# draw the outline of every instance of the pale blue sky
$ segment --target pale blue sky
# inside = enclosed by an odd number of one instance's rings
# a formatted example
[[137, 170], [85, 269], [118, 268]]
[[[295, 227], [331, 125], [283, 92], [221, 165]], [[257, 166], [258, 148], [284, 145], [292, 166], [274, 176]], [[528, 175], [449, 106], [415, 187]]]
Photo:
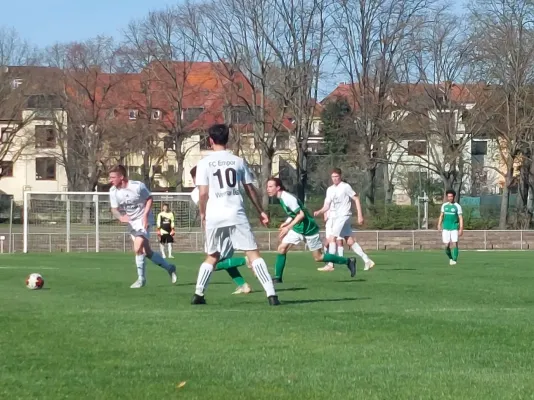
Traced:
[[[13, 26], [20, 34], [24, 38], [41, 47], [58, 42], [80, 41], [100, 34], [112, 35], [118, 38], [131, 20], [143, 17], [151, 10], [164, 8], [165, 6], [179, 3], [175, 0], [91, 0], [87, 1], [79, 0], [26, 0], [5, 2], [2, 6], [2, 13], [3, 17], [0, 25]], [[455, 6], [454, 8], [460, 11], [463, 0], [450, 0]]]
[[[67, 0], [27, 0], [23, 1], [13, 1], [2, 5], [2, 14], [5, 18], [0, 21], [0, 25], [15, 28], [21, 37], [40, 47], [44, 47], [59, 42], [81, 41], [101, 34], [122, 39], [122, 33], [131, 20], [141, 18], [147, 15], [149, 11], [161, 9], [168, 5], [173, 5], [180, 2], [175, 0]], [[328, 94], [338, 83], [338, 77], [332, 77], [323, 80], [320, 85], [319, 99]], [[460, 13], [465, 0], [448, 0], [454, 5], [453, 9]]]

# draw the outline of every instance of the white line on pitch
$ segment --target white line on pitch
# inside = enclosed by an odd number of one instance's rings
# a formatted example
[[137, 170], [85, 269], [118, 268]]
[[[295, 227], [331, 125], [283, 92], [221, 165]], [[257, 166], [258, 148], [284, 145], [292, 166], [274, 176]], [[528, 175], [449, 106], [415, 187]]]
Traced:
[[[55, 270], [66, 269], [68, 268], [50, 267], [43, 267], [39, 266], [35, 267], [25, 266], [0, 266], [0, 269], [32, 269], [51, 270]], [[99, 270], [102, 268], [96, 267], [97, 268], [87, 267], [71, 267], [72, 269], [89, 270]]]

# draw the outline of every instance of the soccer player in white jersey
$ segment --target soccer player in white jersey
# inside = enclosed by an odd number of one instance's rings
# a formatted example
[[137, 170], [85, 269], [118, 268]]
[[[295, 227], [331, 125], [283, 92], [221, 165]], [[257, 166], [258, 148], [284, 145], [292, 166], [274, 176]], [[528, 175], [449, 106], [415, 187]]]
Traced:
[[206, 233], [206, 249], [207, 257], [200, 267], [195, 293], [192, 299], [192, 304], [206, 304], [204, 293], [214, 268], [221, 256], [219, 251], [226, 241], [230, 241], [234, 249], [245, 251], [252, 268], [265, 291], [270, 305], [280, 305], [272, 280], [265, 262], [259, 253], [255, 238], [245, 212], [243, 201], [239, 186], [243, 185], [245, 191], [259, 213], [262, 224], [267, 225], [270, 220], [262, 209], [256, 190], [252, 183], [253, 179], [248, 167], [243, 159], [234, 155], [226, 149], [229, 137], [229, 129], [227, 125], [217, 124], [209, 128], [209, 142], [213, 152], [197, 163], [196, 184], [199, 189], [199, 206], [201, 221]]
[[[324, 213], [325, 228], [324, 251], [326, 253], [330, 253], [330, 248], [328, 239], [331, 235], [332, 225], [332, 220], [329, 216], [330, 212], [329, 210]], [[335, 250], [338, 256], [343, 257], [344, 253], [344, 239], [341, 237], [336, 238], [336, 243]], [[320, 271], [332, 271], [334, 268], [334, 264], [330, 262], [324, 266], [317, 269]]]
[[[353, 200], [356, 207], [358, 222], [361, 225], [364, 221], [359, 197], [349, 184], [342, 181], [342, 173], [340, 168], [334, 168], [331, 175], [333, 185], [328, 188], [323, 208], [313, 214], [317, 216], [329, 211], [330, 230], [328, 239], [329, 243], [329, 252], [333, 255], [336, 251], [336, 240], [341, 237], [345, 239], [348, 245], [356, 254], [362, 258], [365, 264], [364, 270], [367, 271], [374, 267], [375, 263], [371, 260], [352, 236], [351, 218], [352, 214], [351, 209], [351, 204]], [[327, 265], [319, 270], [327, 272], [334, 270], [333, 266]]]
[[119, 165], [111, 169], [109, 175], [109, 180], [112, 186], [109, 193], [110, 197], [111, 212], [120, 222], [128, 224], [130, 234], [132, 238], [138, 275], [137, 281], [132, 284], [130, 288], [140, 288], [146, 285], [145, 262], [145, 256], [159, 266], [166, 270], [170, 276], [173, 284], [177, 282], [176, 269], [174, 265], [168, 263], [159, 253], [152, 251], [149, 242], [149, 229], [154, 223], [152, 211], [152, 206], [153, 200], [149, 191], [143, 182], [128, 180], [125, 166]]
[[[252, 288], [243, 278], [237, 267], [247, 265], [248, 262], [246, 257], [233, 257], [234, 253], [234, 249], [230, 241], [221, 242], [222, 247], [218, 249], [220, 255], [220, 259], [216, 266], [215, 270], [226, 270], [234, 282], [237, 286], [237, 289], [231, 294], [248, 294], [252, 292]], [[199, 190], [197, 186], [191, 193], [191, 198], [194, 204], [198, 206], [199, 200]], [[196, 187], [196, 173], [197, 168], [196, 166], [191, 169], [190, 174]]]

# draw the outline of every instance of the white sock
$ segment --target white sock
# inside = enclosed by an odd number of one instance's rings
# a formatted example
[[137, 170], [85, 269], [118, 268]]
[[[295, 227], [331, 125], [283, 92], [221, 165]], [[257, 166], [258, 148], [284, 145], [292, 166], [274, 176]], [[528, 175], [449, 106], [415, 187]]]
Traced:
[[170, 243], [167, 244], [168, 252], [168, 257], [171, 257], [172, 255], [172, 244]]
[[162, 244], [158, 245], [160, 246], [160, 251], [162, 256], [165, 256], [164, 247], [164, 245]]
[[336, 243], [329, 243], [328, 253], [332, 254], [336, 254]]
[[152, 252], [152, 254], [149, 258], [152, 262], [161, 267], [169, 272], [170, 272], [172, 268], [170, 264], [158, 253], [156, 252]]
[[371, 260], [363, 250], [359, 244], [355, 242], [351, 247], [354, 252], [360, 257], [362, 258], [365, 263], [366, 263]]
[[276, 295], [272, 280], [265, 262], [262, 258], [258, 258], [252, 262], [252, 267], [258, 279], [262, 285], [268, 297]]
[[209, 280], [214, 269], [213, 265], [206, 263], [202, 263], [200, 267], [197, 279], [195, 294], [200, 296], [204, 296], [204, 292], [209, 282]]
[[338, 246], [337, 249], [337, 254], [339, 257], [343, 257], [344, 253], [344, 246]]
[[145, 280], [145, 255], [136, 255], [135, 258], [137, 268], [138, 276], [139, 279]]

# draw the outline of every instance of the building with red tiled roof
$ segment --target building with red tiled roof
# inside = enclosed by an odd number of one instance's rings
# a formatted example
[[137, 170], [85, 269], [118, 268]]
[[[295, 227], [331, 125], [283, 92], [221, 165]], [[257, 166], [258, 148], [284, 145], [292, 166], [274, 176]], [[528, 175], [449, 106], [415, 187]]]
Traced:
[[[32, 88], [34, 94], [40, 97], [39, 109], [60, 109], [66, 113], [59, 125], [57, 118], [46, 118], [50, 126], [48, 135], [54, 138], [54, 149], [61, 154], [53, 167], [50, 160], [45, 166], [49, 171], [46, 182], [41, 182], [35, 166], [14, 162], [9, 176], [4, 176], [2, 182], [4, 187], [10, 182], [18, 184], [20, 175], [37, 177], [23, 183], [27, 190], [64, 190], [69, 185], [65, 177], [66, 160], [60, 160], [67, 150], [82, 154], [90, 146], [100, 149], [91, 157], [102, 163], [124, 162], [132, 174], [150, 173], [163, 187], [169, 184], [165, 176], [174, 174], [181, 169], [188, 172], [209, 149], [203, 138], [208, 127], [215, 123], [231, 123], [235, 138], [233, 142], [239, 152], [246, 155], [253, 168], [259, 168], [261, 161], [254, 145], [255, 118], [251, 109], [261, 106], [264, 111], [264, 128], [266, 133], [278, 132], [280, 137], [274, 142], [277, 150], [272, 172], [277, 173], [279, 158], [288, 156], [294, 143], [289, 137], [293, 127], [292, 119], [281, 113], [280, 108], [273, 100], [254, 92], [246, 77], [223, 63], [197, 62], [154, 62], [137, 73], [110, 73], [95, 67], [84, 71], [43, 68], [30, 69], [25, 73], [23, 68], [10, 68], [11, 81], [21, 83], [20, 87], [8, 88], [13, 97], [25, 99], [28, 93], [21, 88]], [[5, 123], [5, 130], [9, 124], [22, 126], [22, 111], [27, 110], [26, 106], [20, 108], [18, 116]], [[32, 127], [27, 126], [22, 136], [35, 138], [34, 123]], [[189, 175], [183, 171], [185, 186], [192, 186]], [[22, 189], [17, 187], [8, 191], [22, 195]], [[49, 101], [52, 97], [60, 102], [57, 108]], [[36, 163], [28, 153], [28, 163]], [[68, 144], [62, 143], [60, 139], [69, 140]], [[31, 146], [23, 146], [28, 152]]]
[[[369, 85], [354, 84], [342, 82], [322, 101], [322, 105], [341, 100], [346, 101], [352, 110], [352, 118], [356, 119], [364, 107], [373, 118], [383, 120], [388, 126], [388, 132], [383, 134], [383, 139], [387, 145], [388, 168], [391, 175], [396, 175], [393, 180], [394, 189], [393, 200], [399, 203], [410, 203], [408, 183], [413, 181], [422, 174], [439, 181], [441, 177], [436, 173], [439, 168], [446, 169], [458, 162], [460, 155], [465, 162], [463, 166], [465, 174], [470, 178], [466, 180], [466, 190], [473, 195], [483, 193], [494, 193], [499, 191], [499, 156], [498, 143], [489, 136], [480, 119], [487, 101], [486, 91], [487, 87], [483, 84], [458, 84], [451, 82], [444, 82], [440, 84], [392, 84], [379, 100], [379, 92]], [[453, 147], [460, 149], [456, 152], [443, 149], [444, 143], [449, 141]]]

